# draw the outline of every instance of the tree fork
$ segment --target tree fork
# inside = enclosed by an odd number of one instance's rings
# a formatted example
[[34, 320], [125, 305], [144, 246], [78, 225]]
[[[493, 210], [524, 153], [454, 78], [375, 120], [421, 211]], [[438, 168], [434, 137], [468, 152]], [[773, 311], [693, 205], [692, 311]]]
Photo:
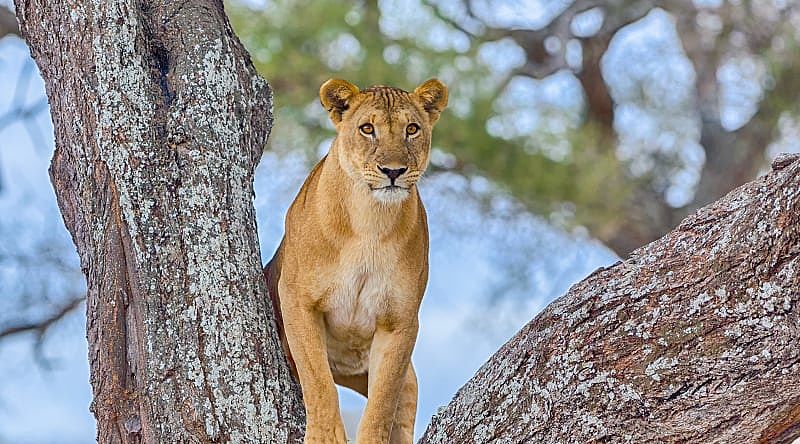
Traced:
[[277, 340], [262, 275], [252, 200], [253, 173], [272, 124], [271, 92], [267, 83], [257, 75], [245, 50], [233, 33], [219, 1], [50, 0], [17, 0], [16, 7], [23, 34], [45, 80], [55, 129], [56, 149], [50, 170], [62, 216], [76, 244], [87, 281], [87, 327], [98, 441], [104, 443], [229, 442], [276, 443], [301, 441], [304, 415], [298, 388], [293, 383]]

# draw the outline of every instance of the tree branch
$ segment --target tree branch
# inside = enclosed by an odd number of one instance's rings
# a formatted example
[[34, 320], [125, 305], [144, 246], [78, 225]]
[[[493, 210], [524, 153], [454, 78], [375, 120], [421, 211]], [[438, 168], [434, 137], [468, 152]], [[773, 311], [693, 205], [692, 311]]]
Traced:
[[85, 295], [80, 295], [72, 298], [43, 318], [35, 321], [29, 320], [14, 322], [0, 330], [0, 339], [22, 333], [31, 332], [35, 332], [40, 337], [44, 335], [49, 328], [69, 314], [80, 305], [85, 299]]
[[8, 7], [4, 6], [0, 6], [0, 39], [8, 35], [12, 35], [21, 36], [17, 20], [14, 14]]
[[800, 433], [800, 315], [800, 155], [785, 155], [774, 161], [772, 173], [742, 187], [683, 221], [672, 233], [634, 252], [630, 259], [594, 273], [547, 308], [495, 354], [433, 420], [420, 443], [626, 442], [791, 443]]

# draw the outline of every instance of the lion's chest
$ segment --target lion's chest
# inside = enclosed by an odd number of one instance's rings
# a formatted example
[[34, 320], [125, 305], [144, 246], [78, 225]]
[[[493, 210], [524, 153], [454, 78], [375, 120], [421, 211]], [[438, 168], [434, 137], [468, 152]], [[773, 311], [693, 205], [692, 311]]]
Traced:
[[348, 246], [341, 252], [339, 264], [331, 272], [329, 292], [324, 305], [329, 361], [334, 372], [342, 374], [359, 374], [367, 371], [369, 359], [369, 350], [375, 330], [377, 319], [386, 312], [391, 291], [395, 259], [388, 248], [381, 248], [378, 241], [362, 241]]

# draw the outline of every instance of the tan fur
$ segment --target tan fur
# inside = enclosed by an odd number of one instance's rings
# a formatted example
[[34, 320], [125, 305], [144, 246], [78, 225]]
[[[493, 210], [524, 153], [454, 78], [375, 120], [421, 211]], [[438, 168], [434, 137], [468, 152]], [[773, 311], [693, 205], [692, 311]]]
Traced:
[[[425, 212], [415, 184], [428, 166], [432, 127], [447, 103], [447, 88], [436, 79], [427, 81], [412, 93], [389, 87], [373, 87], [363, 91], [343, 80], [329, 80], [320, 88], [320, 100], [336, 127], [337, 135], [327, 156], [314, 167], [287, 213], [285, 238], [265, 272], [274, 298], [279, 300], [282, 338], [302, 387], [307, 416], [306, 443], [346, 443], [334, 382], [352, 388], [369, 398], [358, 430], [357, 443], [412, 443], [418, 384], [410, 359], [418, 331], [418, 311], [428, 277], [428, 236]], [[408, 169], [395, 178], [393, 189], [389, 170]], [[409, 136], [409, 125], [418, 125], [418, 132]]]

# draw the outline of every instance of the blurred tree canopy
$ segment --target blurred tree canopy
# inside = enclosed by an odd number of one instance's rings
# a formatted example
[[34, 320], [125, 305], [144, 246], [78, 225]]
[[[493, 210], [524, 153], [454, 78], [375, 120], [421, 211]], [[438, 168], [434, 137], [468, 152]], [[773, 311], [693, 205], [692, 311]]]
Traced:
[[439, 77], [451, 86], [451, 105], [434, 138], [433, 171], [484, 176], [533, 211], [567, 227], [583, 227], [623, 257], [637, 247], [660, 237], [690, 212], [758, 175], [773, 150], [797, 149], [791, 141], [798, 130], [795, 94], [800, 84], [800, 53], [797, 48], [800, 14], [794, 2], [742, 0], [654, 1], [650, 0], [572, 1], [488, 0], [274, 1], [258, 2], [240, 0], [227, 5], [234, 25], [260, 71], [270, 80], [276, 92], [276, 124], [269, 148], [277, 150], [306, 150], [314, 160], [334, 133], [316, 99], [319, 85], [330, 77], [346, 78], [362, 87], [381, 82], [409, 89], [430, 77]]

